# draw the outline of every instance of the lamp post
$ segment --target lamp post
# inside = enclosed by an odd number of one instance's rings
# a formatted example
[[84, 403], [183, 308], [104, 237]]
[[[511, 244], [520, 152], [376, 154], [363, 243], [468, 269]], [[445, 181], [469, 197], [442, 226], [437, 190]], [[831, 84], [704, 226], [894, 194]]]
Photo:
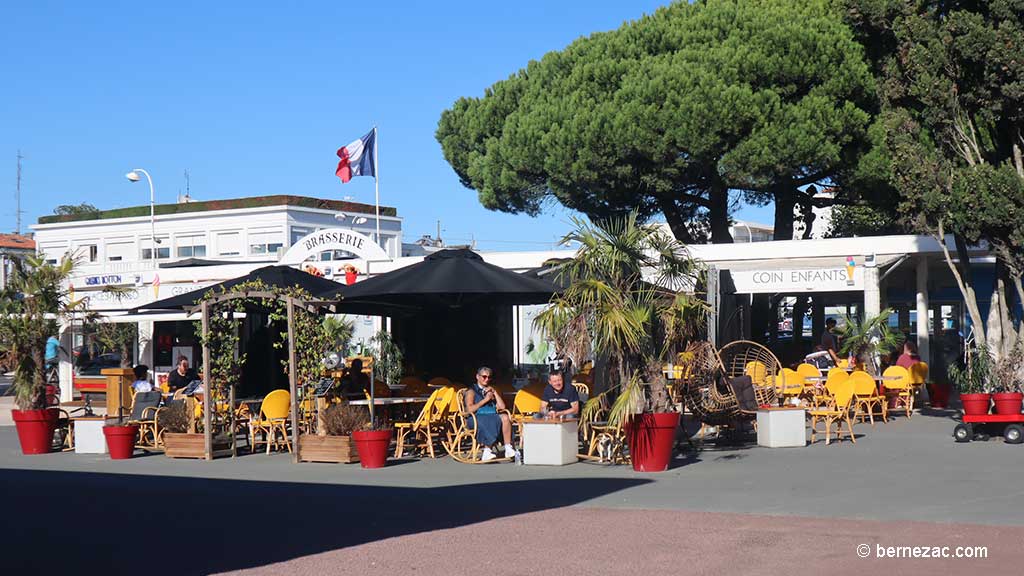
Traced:
[[158, 242], [155, 235], [155, 198], [153, 182], [149, 173], [145, 170], [140, 168], [136, 168], [126, 174], [126, 178], [132, 182], [137, 182], [141, 179], [139, 175], [140, 173], [145, 176], [149, 184], [150, 192], [150, 196], [151, 212], [150, 216], [151, 224], [151, 258], [154, 270], [157, 268], [157, 255], [156, 246]]

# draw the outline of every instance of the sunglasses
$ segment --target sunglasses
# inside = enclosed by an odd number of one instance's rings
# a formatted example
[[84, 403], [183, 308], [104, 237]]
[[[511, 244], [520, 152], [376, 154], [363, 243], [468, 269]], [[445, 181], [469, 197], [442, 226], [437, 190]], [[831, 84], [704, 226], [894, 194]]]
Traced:
[[479, 375], [478, 377], [485, 380], [489, 380], [491, 379], [491, 375], [481, 374], [483, 375]]

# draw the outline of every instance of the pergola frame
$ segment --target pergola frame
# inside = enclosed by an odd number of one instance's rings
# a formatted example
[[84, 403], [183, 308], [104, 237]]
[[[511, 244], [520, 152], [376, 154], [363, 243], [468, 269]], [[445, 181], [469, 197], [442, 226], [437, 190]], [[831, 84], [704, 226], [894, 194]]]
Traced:
[[[326, 310], [334, 312], [337, 301], [329, 300], [307, 300], [264, 290], [246, 290], [235, 292], [230, 291], [215, 295], [187, 309], [188, 316], [198, 311], [201, 315], [203, 342], [203, 371], [205, 386], [203, 400], [204, 436], [204, 459], [213, 460], [213, 444], [211, 399], [213, 387], [208, 339], [210, 311], [214, 306], [233, 300], [253, 298], [263, 300], [285, 301], [287, 314], [290, 404], [290, 418], [292, 433], [293, 461], [299, 463], [298, 444], [298, 407], [293, 319], [295, 306], [300, 307], [313, 314], [319, 314]], [[235, 392], [233, 384], [229, 389], [229, 422], [232, 444], [232, 458], [238, 453], [235, 446]]]

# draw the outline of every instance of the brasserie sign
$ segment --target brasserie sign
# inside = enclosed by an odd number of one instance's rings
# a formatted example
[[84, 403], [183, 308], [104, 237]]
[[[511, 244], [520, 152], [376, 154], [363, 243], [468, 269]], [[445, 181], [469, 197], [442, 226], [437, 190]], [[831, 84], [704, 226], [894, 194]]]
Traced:
[[353, 230], [338, 228], [330, 228], [314, 232], [296, 241], [283, 256], [281, 260], [281, 264], [299, 264], [309, 259], [316, 257], [319, 253], [332, 250], [340, 250], [348, 252], [362, 259], [377, 261], [389, 259], [386, 252], [369, 237]]
[[737, 293], [763, 293], [853, 291], [863, 291], [863, 268], [851, 266], [808, 269], [735, 270], [730, 272]]

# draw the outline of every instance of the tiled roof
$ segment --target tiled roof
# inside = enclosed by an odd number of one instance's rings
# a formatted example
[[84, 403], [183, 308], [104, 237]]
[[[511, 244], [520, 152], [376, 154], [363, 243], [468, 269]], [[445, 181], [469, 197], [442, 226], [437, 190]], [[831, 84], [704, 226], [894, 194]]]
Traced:
[[28, 250], [35, 250], [36, 246], [35, 242], [31, 237], [24, 235], [0, 233], [0, 248]]

